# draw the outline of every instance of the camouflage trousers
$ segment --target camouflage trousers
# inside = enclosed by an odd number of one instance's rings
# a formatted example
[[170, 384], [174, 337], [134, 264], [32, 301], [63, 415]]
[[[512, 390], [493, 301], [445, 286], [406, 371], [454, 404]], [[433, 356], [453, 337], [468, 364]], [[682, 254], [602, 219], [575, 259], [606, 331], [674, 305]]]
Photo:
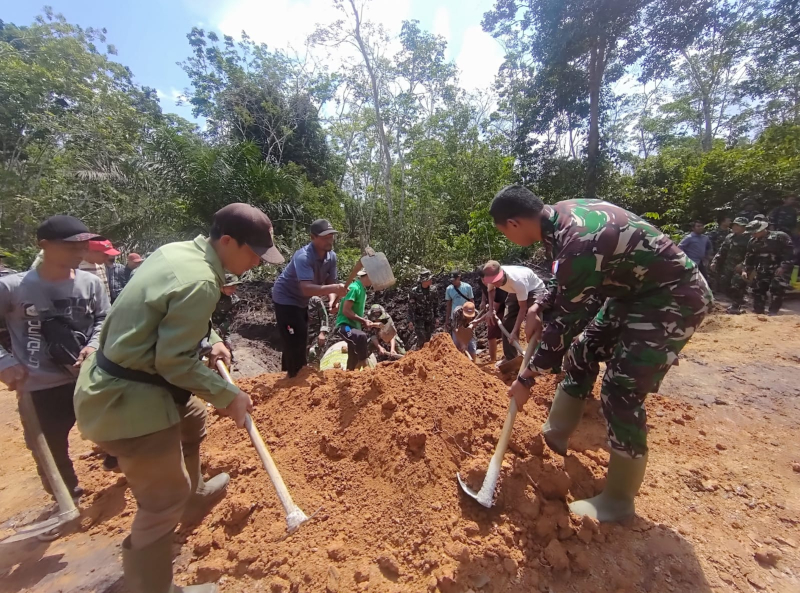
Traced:
[[730, 297], [734, 306], [739, 308], [743, 305], [748, 283], [741, 275], [741, 265], [736, 268], [724, 271], [721, 283], [721, 290]]
[[412, 349], [417, 350], [421, 349], [423, 345], [430, 341], [435, 330], [435, 319], [431, 319], [429, 320], [420, 320], [414, 324], [414, 329], [415, 335], [413, 340]]
[[761, 268], [757, 269], [753, 285], [753, 308], [755, 313], [764, 313], [768, 292], [771, 296], [769, 308], [769, 312], [777, 313], [782, 305], [784, 296], [789, 287], [789, 273], [785, 271], [781, 276], [775, 275], [780, 266], [772, 268]]
[[687, 282], [642, 295], [635, 301], [609, 298], [580, 336], [572, 343], [567, 354], [565, 366], [566, 375], [560, 386], [571, 396], [583, 399], [590, 397], [592, 389], [599, 372], [599, 362], [606, 362], [606, 371], [602, 380], [601, 393], [602, 408], [607, 423], [609, 444], [615, 451], [633, 458], [641, 457], [647, 453], [647, 420], [644, 402], [648, 393], [656, 392], [669, 368], [677, 363], [678, 354], [688, 341], [705, 316], [713, 299], [706, 282], [697, 269]]

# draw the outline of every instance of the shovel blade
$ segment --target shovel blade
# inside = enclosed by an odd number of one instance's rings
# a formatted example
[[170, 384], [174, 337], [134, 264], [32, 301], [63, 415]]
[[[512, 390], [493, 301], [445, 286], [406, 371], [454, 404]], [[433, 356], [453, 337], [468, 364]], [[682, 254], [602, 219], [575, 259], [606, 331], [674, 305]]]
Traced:
[[485, 482], [480, 491], [477, 493], [472, 490], [461, 477], [459, 472], [457, 475], [457, 479], [462, 491], [483, 506], [490, 509], [493, 505], [494, 499], [494, 488], [492, 487], [488, 497], [486, 496], [487, 486]]
[[55, 516], [42, 522], [27, 526], [19, 529], [12, 535], [0, 541], [0, 544], [9, 544], [28, 540], [52, 530], [66, 522], [60, 516]]

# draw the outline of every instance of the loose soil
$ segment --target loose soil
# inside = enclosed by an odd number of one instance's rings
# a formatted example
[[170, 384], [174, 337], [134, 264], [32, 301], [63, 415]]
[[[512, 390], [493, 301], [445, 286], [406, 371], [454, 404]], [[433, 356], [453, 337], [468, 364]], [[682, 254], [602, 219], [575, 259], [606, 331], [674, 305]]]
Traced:
[[[218, 580], [223, 591], [393, 592], [574, 591], [579, 593], [753, 591], [794, 592], [800, 590], [800, 457], [797, 450], [800, 384], [798, 316], [712, 315], [670, 372], [659, 394], [648, 398], [651, 454], [647, 475], [637, 503], [638, 517], [620, 525], [600, 525], [569, 515], [566, 502], [602, 491], [608, 457], [603, 420], [597, 398], [589, 405], [565, 459], [551, 453], [538, 436], [558, 377], [543, 377], [516, 423], [493, 509], [484, 509], [460, 492], [454, 475], [459, 471], [477, 487], [498, 438], [507, 409], [506, 384], [490, 365], [474, 366], [443, 336], [399, 361], [356, 373], [304, 371], [292, 381], [273, 373], [238, 381], [257, 401], [254, 417], [296, 502], [315, 519], [287, 538], [282, 508], [245, 432], [236, 430], [229, 419], [212, 417], [203, 453], [208, 475], [227, 470], [232, 477], [229, 493], [200, 526], [180, 528], [176, 578], [181, 584]], [[86, 490], [79, 531], [52, 544], [16, 552], [15, 560], [0, 563], [0, 591], [117, 591], [120, 585], [113, 561], [97, 561], [96, 571], [86, 570], [86, 557], [121, 541], [136, 508], [122, 477], [100, 471], [102, 458], [75, 437], [76, 470]], [[0, 428], [2, 486], [0, 490], [0, 521], [43, 503], [13, 412], [13, 395], [0, 395], [5, 423]]]

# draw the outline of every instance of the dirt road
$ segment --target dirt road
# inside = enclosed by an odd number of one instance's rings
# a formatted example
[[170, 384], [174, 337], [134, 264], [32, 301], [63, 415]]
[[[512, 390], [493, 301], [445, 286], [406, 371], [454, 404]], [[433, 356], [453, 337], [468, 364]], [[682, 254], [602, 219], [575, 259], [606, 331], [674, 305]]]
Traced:
[[[571, 445], [575, 452], [564, 462], [537, 448], [536, 430], [546, 412], [551, 383], [545, 383], [520, 418], [502, 480], [497, 509], [483, 512], [458, 495], [452, 472], [489, 453], [500, 428], [505, 401], [501, 383], [488, 371], [475, 374], [441, 348], [350, 381], [340, 373], [324, 377], [311, 372], [295, 384], [270, 375], [247, 385], [260, 392], [257, 419], [296, 499], [311, 511], [324, 504], [321, 519], [284, 541], [279, 506], [243, 436], [233, 430], [227, 420], [214, 420], [206, 450], [211, 464], [234, 472], [231, 495], [200, 528], [180, 535], [187, 542], [176, 565], [181, 583], [219, 576], [223, 591], [426, 591], [569, 591], [581, 593], [763, 591], [787, 593], [800, 591], [800, 452], [797, 445], [800, 401], [800, 316], [788, 314], [777, 317], [713, 315], [691, 342], [657, 395], [648, 400], [651, 458], [634, 521], [615, 526], [580, 525], [563, 513], [564, 497], [588, 496], [602, 487], [605, 435], [597, 401], [591, 404]], [[100, 459], [74, 434], [73, 454], [88, 494], [82, 504], [81, 531], [56, 542], [11, 549], [0, 547], [0, 592], [119, 591], [118, 545], [135, 509], [122, 479], [99, 471]], [[0, 521], [41, 510], [47, 503], [22, 440], [13, 395], [0, 391], [0, 476]], [[405, 384], [402, 391], [381, 383], [392, 377]]]

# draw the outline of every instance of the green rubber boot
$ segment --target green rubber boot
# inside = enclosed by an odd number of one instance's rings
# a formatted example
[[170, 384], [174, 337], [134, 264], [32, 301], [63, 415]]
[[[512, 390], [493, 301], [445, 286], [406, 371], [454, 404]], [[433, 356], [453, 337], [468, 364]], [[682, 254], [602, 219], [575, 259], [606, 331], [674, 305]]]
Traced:
[[206, 483], [203, 479], [199, 451], [185, 455], [184, 460], [190, 479], [192, 492], [181, 519], [181, 524], [192, 524], [199, 523], [208, 513], [225, 495], [230, 478], [227, 473], [220, 473]]
[[171, 532], [145, 548], [138, 550], [131, 549], [130, 536], [123, 541], [122, 548], [123, 569], [125, 582], [130, 593], [219, 593], [219, 589], [215, 583], [180, 587], [173, 584], [172, 564], [173, 560], [172, 549], [173, 533]]
[[632, 459], [612, 451], [610, 457], [605, 488], [601, 494], [590, 499], [572, 502], [569, 506], [570, 511], [578, 515], [586, 515], [601, 522], [616, 522], [632, 517], [635, 513], [634, 499], [642, 484], [647, 463], [647, 454], [640, 458]]
[[559, 385], [556, 390], [550, 412], [546, 421], [542, 428], [542, 433], [545, 441], [549, 448], [562, 456], [566, 456], [569, 438], [580, 422], [587, 400], [572, 397]]

